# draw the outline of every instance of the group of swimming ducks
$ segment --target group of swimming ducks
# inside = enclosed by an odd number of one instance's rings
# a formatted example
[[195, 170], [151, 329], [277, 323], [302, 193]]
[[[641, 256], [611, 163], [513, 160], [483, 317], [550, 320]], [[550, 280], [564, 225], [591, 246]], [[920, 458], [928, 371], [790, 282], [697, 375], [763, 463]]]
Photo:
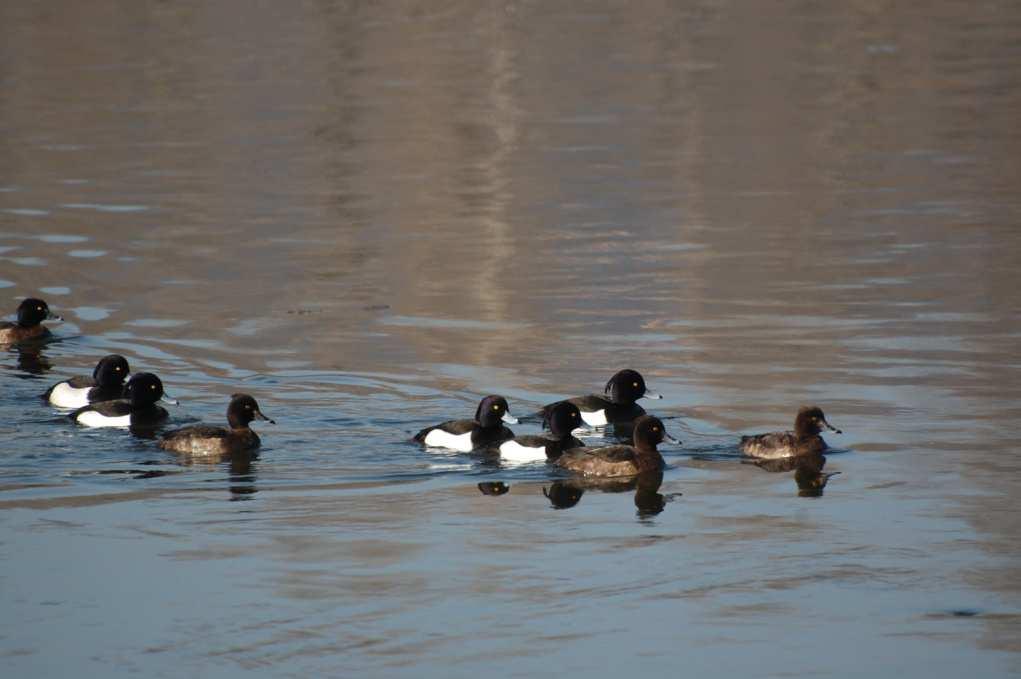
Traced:
[[[450, 420], [421, 430], [412, 438], [425, 446], [469, 453], [478, 453], [513, 462], [545, 462], [586, 476], [627, 477], [663, 469], [664, 461], [656, 446], [665, 441], [681, 444], [666, 433], [663, 422], [636, 404], [640, 398], [663, 398], [647, 391], [643, 376], [633, 369], [618, 371], [606, 384], [603, 393], [568, 398], [547, 405], [527, 418], [540, 422], [548, 433], [516, 436], [504, 423], [517, 424], [504, 397], [492, 394], [481, 399], [473, 418]], [[98, 362], [91, 377], [78, 376], [53, 385], [42, 397], [59, 408], [74, 409], [68, 417], [86, 427], [156, 427], [168, 418], [168, 412], [157, 404], [162, 400], [176, 403], [165, 395], [161, 379], [149, 372], [131, 374], [127, 360], [121, 355], [107, 355]], [[159, 444], [163, 449], [193, 456], [220, 456], [247, 453], [259, 448], [260, 438], [249, 426], [255, 419], [275, 423], [262, 413], [256, 400], [248, 394], [233, 394], [227, 409], [228, 428], [198, 424], [163, 433]], [[820, 455], [828, 447], [821, 435], [823, 427], [840, 434], [817, 406], [804, 406], [797, 413], [794, 430], [741, 437], [738, 450], [750, 457], [768, 460]], [[0, 345], [45, 338], [50, 332], [41, 322], [51, 319], [60, 320], [41, 299], [28, 298], [18, 306], [16, 323], [0, 323]], [[588, 448], [573, 432], [585, 425], [592, 427], [614, 426], [616, 431], [631, 431], [631, 443]]]

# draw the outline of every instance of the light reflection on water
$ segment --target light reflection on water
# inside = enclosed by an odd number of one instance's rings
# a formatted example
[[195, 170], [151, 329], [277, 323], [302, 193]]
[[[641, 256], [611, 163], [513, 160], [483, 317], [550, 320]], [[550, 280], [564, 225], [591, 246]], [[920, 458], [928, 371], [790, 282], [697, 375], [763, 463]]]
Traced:
[[[104, 21], [85, 21], [71, 8], [44, 17], [23, 2], [0, 8], [0, 31], [12, 54], [0, 119], [8, 175], [0, 179], [3, 313], [41, 289], [64, 319], [53, 342], [0, 352], [0, 652], [15, 674], [231, 673], [416, 675], [504, 674], [658, 672], [822, 675], [999, 675], [1018, 670], [1017, 442], [1008, 425], [1021, 414], [1018, 346], [1017, 95], [1006, 79], [1017, 57], [1018, 8], [1003, 2], [987, 17], [965, 3], [941, 3], [926, 12], [858, 4], [772, 9], [720, 5], [558, 8], [526, 2], [489, 6], [452, 2], [441, 6], [247, 5], [241, 26], [229, 6], [90, 7]], [[615, 369], [635, 366], [664, 400], [645, 403], [685, 445], [662, 448], [669, 467], [656, 483], [584, 483], [537, 465], [506, 467], [418, 448], [407, 440], [425, 424], [471, 414], [480, 394], [503, 393], [520, 414], [559, 397], [598, 389]], [[161, 376], [174, 398], [173, 421], [222, 423], [229, 393], [250, 391], [278, 425], [258, 427], [265, 446], [256, 460], [189, 465], [125, 431], [81, 431], [35, 396], [112, 351]], [[784, 470], [744, 464], [733, 448], [740, 434], [788, 427], [799, 403], [817, 401], [843, 430], [823, 464]]]

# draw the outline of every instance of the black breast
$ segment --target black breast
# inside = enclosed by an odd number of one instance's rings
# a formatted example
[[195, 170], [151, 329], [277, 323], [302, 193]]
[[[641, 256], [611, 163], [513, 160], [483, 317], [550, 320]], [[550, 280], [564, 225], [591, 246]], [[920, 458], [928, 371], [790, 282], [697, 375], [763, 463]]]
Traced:
[[608, 423], [615, 424], [630, 423], [635, 419], [647, 413], [643, 408], [635, 403], [628, 404], [611, 404], [606, 407], [606, 416]]
[[484, 448], [492, 446], [498, 446], [499, 444], [514, 438], [514, 433], [508, 428], [502, 425], [495, 427], [486, 427], [476, 426], [472, 432], [471, 440], [474, 448]]
[[[169, 416], [168, 412], [160, 406], [154, 405], [135, 410], [131, 412], [131, 425], [144, 427], [159, 424], [166, 420]], [[104, 405], [101, 403], [96, 406]]]

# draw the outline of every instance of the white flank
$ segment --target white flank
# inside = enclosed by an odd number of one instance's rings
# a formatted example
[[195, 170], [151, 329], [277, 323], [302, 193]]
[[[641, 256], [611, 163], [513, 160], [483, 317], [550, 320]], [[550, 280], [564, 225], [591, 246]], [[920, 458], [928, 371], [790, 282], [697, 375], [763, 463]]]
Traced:
[[524, 462], [545, 461], [547, 458], [545, 447], [532, 447], [524, 446], [510, 439], [499, 446], [501, 458], [508, 461], [519, 462]]
[[77, 418], [77, 423], [91, 427], [130, 427], [131, 414], [118, 417], [111, 417], [105, 416], [98, 412], [93, 410], [82, 412]]
[[66, 382], [61, 382], [50, 392], [49, 401], [54, 405], [63, 408], [77, 409], [89, 405], [88, 396], [91, 387], [81, 388], [73, 388]]
[[461, 452], [469, 452], [473, 450], [473, 445], [471, 439], [471, 432], [459, 435], [452, 434], [439, 429], [434, 429], [425, 436], [424, 443], [428, 446], [452, 449]]
[[580, 410], [583, 421], [590, 426], [594, 427], [605, 426], [607, 422], [605, 409], [601, 410], [591, 412], [581, 411]]

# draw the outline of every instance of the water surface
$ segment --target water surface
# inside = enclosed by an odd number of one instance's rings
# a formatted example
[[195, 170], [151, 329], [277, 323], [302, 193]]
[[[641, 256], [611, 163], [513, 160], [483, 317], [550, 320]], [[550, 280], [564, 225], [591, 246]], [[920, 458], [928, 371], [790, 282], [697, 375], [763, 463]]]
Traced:
[[[737, 676], [1005, 676], [1021, 670], [1017, 423], [1021, 410], [1018, 65], [1021, 11], [1015, 4], [944, 2], [920, 9], [857, 3], [763, 7], [720, 3], [451, 3], [411, 3], [5, 3], [0, 9], [0, 286], [5, 313], [26, 295], [43, 295], [64, 319], [47, 345], [4, 349], [0, 360], [0, 653], [13, 676], [234, 674], [415, 676], [714, 673]], [[659, 487], [578, 486], [541, 465], [507, 467], [417, 448], [407, 438], [437, 420], [470, 415], [482, 394], [503, 393], [519, 415], [559, 397], [596, 390], [620, 367], [637, 367], [664, 400], [645, 403], [684, 444], [662, 448], [669, 465]], [[112, 351], [159, 375], [174, 398], [173, 423], [222, 420], [229, 393], [249, 391], [279, 425], [259, 427], [265, 445], [258, 460], [189, 465], [126, 431], [82, 431], [34, 397]], [[798, 404], [817, 402], [838, 427], [822, 493], [803, 493], [795, 472], [745, 465], [733, 448], [740, 434], [789, 427]]]

